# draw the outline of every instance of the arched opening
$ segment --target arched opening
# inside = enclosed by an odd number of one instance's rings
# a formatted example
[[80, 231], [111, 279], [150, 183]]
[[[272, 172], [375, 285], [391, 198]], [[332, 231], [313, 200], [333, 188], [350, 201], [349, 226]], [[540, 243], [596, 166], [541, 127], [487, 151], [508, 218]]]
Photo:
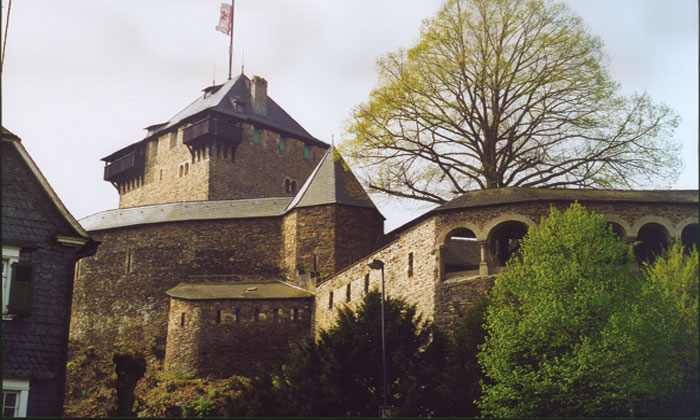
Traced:
[[496, 226], [489, 232], [488, 239], [488, 262], [491, 267], [496, 267], [505, 266], [506, 262], [513, 256], [520, 256], [520, 240], [524, 237], [527, 232], [528, 227], [525, 223], [517, 221], [506, 221]]
[[480, 254], [480, 248], [477, 242], [476, 235], [472, 230], [465, 228], [457, 228], [448, 235], [445, 240], [442, 256], [444, 264], [444, 269], [446, 274], [466, 271], [471, 270], [478, 270], [481, 259]]
[[626, 236], [626, 232], [624, 228], [619, 224], [615, 222], [608, 222], [608, 225], [611, 226], [613, 232], [620, 237], [624, 239]]
[[685, 248], [689, 250], [693, 248], [693, 244], [697, 250], [699, 246], [699, 232], [697, 223], [693, 223], [684, 227], [681, 233], [681, 241]]
[[668, 231], [663, 225], [656, 223], [648, 223], [641, 227], [637, 235], [638, 242], [634, 249], [635, 257], [639, 263], [645, 262], [651, 264], [654, 260], [656, 256], [661, 254], [666, 247], [669, 241], [670, 235]]

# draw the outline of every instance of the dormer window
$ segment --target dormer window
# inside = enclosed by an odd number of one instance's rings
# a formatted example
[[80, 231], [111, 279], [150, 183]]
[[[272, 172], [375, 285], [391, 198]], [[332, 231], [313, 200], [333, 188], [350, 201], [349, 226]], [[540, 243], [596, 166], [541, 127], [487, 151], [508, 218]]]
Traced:
[[234, 108], [236, 112], [241, 113], [245, 113], [245, 104], [242, 102], [238, 100], [234, 100]]

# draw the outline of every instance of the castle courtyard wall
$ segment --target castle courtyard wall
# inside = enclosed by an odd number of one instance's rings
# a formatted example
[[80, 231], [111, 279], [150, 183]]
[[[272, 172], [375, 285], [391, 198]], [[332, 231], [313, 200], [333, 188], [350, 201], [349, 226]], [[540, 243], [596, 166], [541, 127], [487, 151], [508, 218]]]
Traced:
[[279, 280], [281, 272], [281, 218], [242, 219], [188, 221], [135, 226], [91, 232], [95, 239], [109, 246], [100, 247], [94, 256], [81, 260], [76, 273], [74, 288], [70, 338], [73, 346], [88, 343], [102, 350], [111, 350], [126, 345], [149, 352], [151, 347], [161, 358], [165, 348], [167, 326], [168, 298], [165, 291], [184, 281], [190, 282]]
[[[381, 270], [370, 270], [367, 264], [369, 259], [378, 259], [384, 262], [385, 288], [387, 297], [400, 297], [411, 303], [416, 305], [418, 313], [425, 319], [432, 319], [435, 309], [435, 285], [437, 278], [437, 256], [434, 248], [435, 226], [433, 219], [428, 219], [414, 226], [402, 233], [399, 239], [358, 261], [336, 275], [318, 284], [316, 290], [315, 319], [315, 329], [317, 336], [321, 329], [328, 329], [334, 324], [338, 308], [344, 306], [354, 307], [362, 300], [367, 290], [381, 290]], [[412, 270], [409, 264], [409, 254], [413, 255]], [[365, 289], [365, 278], [369, 276], [369, 287]], [[347, 298], [348, 284], [350, 288], [349, 300]], [[330, 296], [333, 292], [332, 305]]]

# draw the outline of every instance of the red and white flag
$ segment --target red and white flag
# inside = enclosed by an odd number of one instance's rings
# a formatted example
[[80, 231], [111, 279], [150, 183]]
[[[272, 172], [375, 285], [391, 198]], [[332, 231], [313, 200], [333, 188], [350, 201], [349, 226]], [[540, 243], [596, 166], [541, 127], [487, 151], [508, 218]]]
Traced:
[[220, 20], [218, 26], [216, 26], [216, 30], [220, 31], [227, 35], [231, 35], [232, 10], [232, 4], [222, 3], [220, 9]]

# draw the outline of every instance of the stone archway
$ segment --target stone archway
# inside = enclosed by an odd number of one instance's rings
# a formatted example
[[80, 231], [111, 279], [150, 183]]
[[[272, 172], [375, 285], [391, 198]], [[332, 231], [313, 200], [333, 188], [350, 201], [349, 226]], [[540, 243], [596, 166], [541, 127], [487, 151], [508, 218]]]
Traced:
[[680, 239], [686, 249], [691, 249], [693, 245], [697, 249], [700, 247], [699, 242], [700, 241], [699, 234], [699, 228], [698, 223], [690, 223], [681, 229]]
[[634, 253], [636, 258], [639, 263], [647, 263], [651, 264], [655, 260], [656, 256], [660, 255], [667, 246], [670, 240], [670, 232], [664, 225], [654, 222], [649, 222], [640, 227], [637, 234], [637, 242], [634, 248]]
[[490, 267], [503, 267], [510, 258], [519, 255], [520, 241], [526, 234], [529, 226], [522, 221], [516, 220], [508, 220], [498, 224], [489, 230], [487, 242], [487, 261]]
[[441, 257], [443, 272], [443, 278], [445, 278], [450, 274], [470, 271], [479, 269], [482, 258], [479, 244], [476, 233], [472, 230], [465, 227], [460, 227], [450, 231], [446, 236], [441, 247]]

